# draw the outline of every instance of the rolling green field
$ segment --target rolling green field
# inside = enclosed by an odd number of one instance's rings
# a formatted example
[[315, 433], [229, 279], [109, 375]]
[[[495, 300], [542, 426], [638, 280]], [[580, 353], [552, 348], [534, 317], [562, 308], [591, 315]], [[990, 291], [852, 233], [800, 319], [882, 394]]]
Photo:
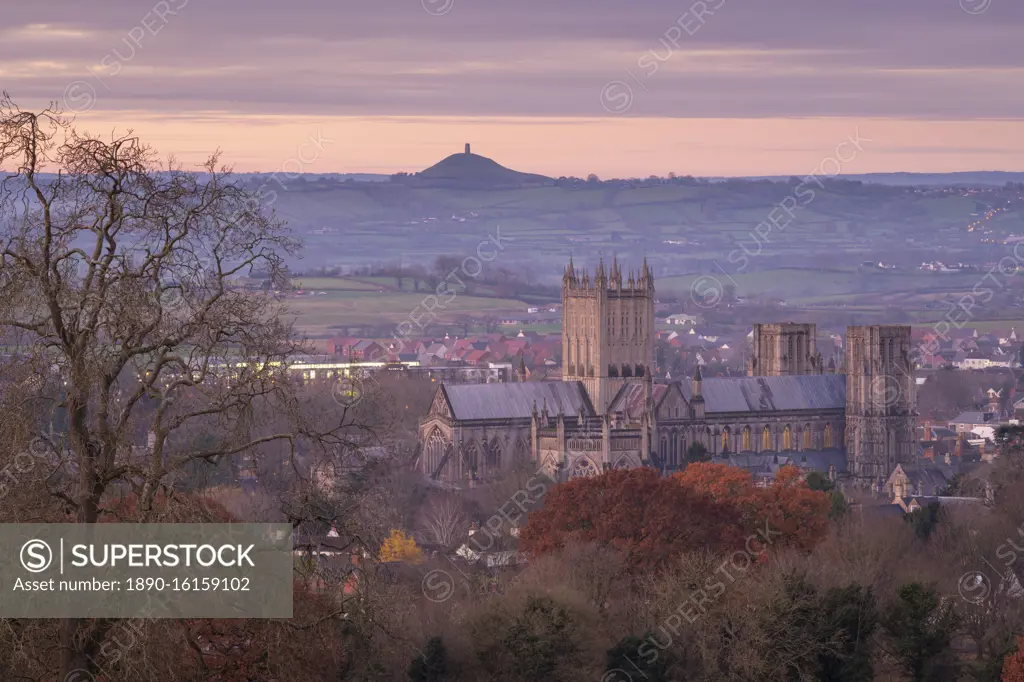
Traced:
[[797, 305], [829, 301], [840, 301], [870, 293], [883, 297], [927, 291], [936, 293], [969, 291], [983, 275], [978, 273], [933, 273], [922, 271], [900, 271], [841, 269], [782, 268], [730, 273], [727, 264], [723, 264], [724, 272], [713, 270], [704, 275], [693, 275], [665, 278], [658, 281], [659, 290], [688, 293], [694, 281], [702, 277], [715, 277], [723, 286], [731, 284], [736, 287], [736, 294], [741, 297], [765, 294], [775, 295]]
[[[472, 294], [460, 293], [446, 303], [438, 304], [426, 300], [433, 291], [412, 292], [412, 281], [403, 280], [403, 288], [399, 290], [393, 277], [352, 278], [348, 277], [297, 278], [296, 285], [301, 282], [305, 295], [288, 297], [285, 302], [286, 308], [298, 328], [309, 338], [325, 338], [336, 334], [343, 325], [395, 325], [418, 314], [424, 323], [428, 318], [424, 306], [435, 305], [436, 320], [440, 322], [453, 322], [465, 316], [493, 317], [503, 315], [521, 315], [529, 305], [524, 301], [493, 296], [490, 287], [480, 287]], [[309, 291], [323, 291], [325, 295], [309, 295]]]
[[[769, 293], [784, 298], [795, 311], [836, 310], [850, 314], [879, 314], [896, 309], [905, 311], [899, 322], [928, 326], [944, 318], [948, 303], [930, 309], [925, 306], [930, 302], [955, 301], [974, 286], [981, 276], [977, 273], [949, 274], [895, 272], [867, 273], [850, 270], [781, 268], [774, 270], [744, 272], [733, 275], [740, 298]], [[423, 312], [428, 291], [412, 292], [413, 283], [406, 278], [400, 291], [394, 277], [318, 277], [298, 279], [305, 291], [324, 291], [324, 295], [288, 296], [286, 305], [297, 326], [309, 339], [323, 339], [339, 335], [344, 327], [392, 326]], [[522, 300], [496, 297], [490, 287], [481, 286], [472, 294], [460, 294], [436, 312], [436, 323], [458, 326], [478, 334], [486, 331], [481, 320], [505, 317], [521, 317], [530, 304]], [[1024, 311], [1017, 317], [995, 306], [979, 306], [967, 325], [982, 330], [1018, 327], [1024, 336]], [[659, 280], [658, 291], [678, 293], [685, 309], [691, 307], [690, 288], [697, 276], [689, 275]], [[500, 325], [496, 328], [506, 334], [514, 334], [521, 330], [555, 334], [561, 329], [558, 323]], [[719, 272], [716, 276], [722, 286], [731, 283], [728, 277]], [[873, 289], [875, 293], [864, 293], [864, 288]]]
[[[297, 289], [308, 290], [320, 290], [333, 292], [340, 291], [374, 291], [380, 289], [386, 278], [364, 278], [359, 279], [351, 278], [323, 277], [301, 277], [292, 282]], [[381, 281], [373, 281], [377, 279]]]

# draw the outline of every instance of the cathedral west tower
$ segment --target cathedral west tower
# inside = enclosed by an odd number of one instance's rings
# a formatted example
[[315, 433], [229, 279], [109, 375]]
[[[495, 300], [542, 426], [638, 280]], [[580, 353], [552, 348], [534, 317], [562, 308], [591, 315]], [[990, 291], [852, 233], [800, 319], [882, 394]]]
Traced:
[[866, 483], [884, 480], [898, 464], [914, 464], [916, 387], [914, 366], [911, 357], [911, 327], [896, 325], [848, 326], [845, 351], [846, 381], [846, 444], [849, 472]]

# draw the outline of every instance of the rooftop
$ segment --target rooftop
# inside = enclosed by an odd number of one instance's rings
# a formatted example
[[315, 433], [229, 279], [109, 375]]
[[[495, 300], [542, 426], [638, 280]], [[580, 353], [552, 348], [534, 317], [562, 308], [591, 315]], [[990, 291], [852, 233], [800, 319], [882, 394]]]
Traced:
[[[704, 379], [702, 383], [702, 395], [704, 399], [706, 413], [726, 413], [772, 411], [817, 410], [844, 410], [846, 405], [846, 376], [838, 374], [818, 374], [812, 375], [765, 377], [731, 377]], [[682, 391], [688, 402], [692, 397], [692, 379], [681, 383]]]
[[549, 381], [543, 382], [504, 383], [467, 385], [453, 385], [445, 384], [442, 388], [448, 400], [454, 418], [461, 420], [508, 419], [529, 419], [535, 405], [539, 412], [546, 404], [550, 415], [555, 417], [560, 411], [567, 416], [578, 415], [582, 408], [585, 416], [589, 417], [595, 414], [582, 383], [577, 381], [567, 382]]

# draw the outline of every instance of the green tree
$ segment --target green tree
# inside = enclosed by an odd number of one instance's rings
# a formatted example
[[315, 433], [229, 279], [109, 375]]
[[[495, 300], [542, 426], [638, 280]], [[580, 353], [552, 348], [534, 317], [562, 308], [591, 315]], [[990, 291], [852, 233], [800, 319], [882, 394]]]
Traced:
[[832, 648], [826, 649], [819, 657], [821, 682], [869, 682], [874, 679], [871, 644], [873, 634], [877, 626], [878, 618], [876, 600], [870, 589], [856, 584], [851, 584], [841, 588], [832, 588], [825, 595], [821, 609], [824, 622], [821, 631], [835, 642]]
[[504, 646], [512, 656], [528, 679], [542, 679], [554, 672], [562, 656], [575, 648], [571, 635], [575, 627], [571, 614], [561, 605], [548, 598], [536, 596], [528, 601], [522, 613], [515, 619], [504, 640]]
[[685, 459], [688, 464], [698, 462], [706, 462], [711, 460], [712, 458], [711, 454], [706, 446], [699, 442], [695, 442], [688, 447], [685, 454]]
[[924, 541], [929, 539], [941, 520], [942, 514], [941, 505], [937, 502], [931, 502], [930, 504], [914, 511], [904, 517], [904, 520], [912, 525], [918, 538]]
[[428, 640], [424, 651], [412, 660], [407, 671], [408, 678], [414, 682], [440, 682], [444, 680], [448, 668], [447, 653], [441, 637], [436, 636]]
[[[612, 649], [608, 650], [606, 668], [605, 679], [633, 679], [634, 674], [649, 682], [668, 682], [670, 678], [668, 673], [669, 663], [666, 652], [649, 645], [645, 646], [645, 642], [651, 637], [651, 633], [646, 633], [641, 639], [631, 635], [624, 637]], [[620, 671], [626, 672], [627, 677], [615, 677]]]
[[830, 504], [829, 518], [833, 520], [841, 518], [848, 512], [849, 508], [844, 495], [839, 489], [833, 489], [827, 493], [829, 498]]
[[827, 493], [830, 503], [830, 507], [829, 518], [834, 520], [840, 518], [845, 515], [848, 510], [848, 505], [842, 491], [838, 489], [833, 481], [828, 478], [828, 476], [818, 471], [812, 471], [806, 475], [805, 480], [807, 485], [811, 490], [823, 492]]
[[1017, 677], [1010, 677], [1006, 675], [1005, 667], [1008, 661], [1012, 661], [1015, 654], [1019, 657], [1017, 640], [1008, 632], [1003, 635], [993, 637], [986, 648], [986, 655], [966, 664], [968, 677], [975, 682], [1013, 682], [1022, 679], [1024, 671], [1017, 667]]
[[951, 497], [960, 496], [964, 493], [965, 482], [962, 474], [957, 473], [952, 476], [947, 485], [943, 487], [937, 492], [938, 496], [947, 496]]
[[916, 682], [943, 682], [957, 679], [957, 662], [950, 645], [953, 636], [959, 624], [959, 618], [955, 612], [951, 601], [942, 599], [934, 587], [918, 583], [910, 583], [899, 587], [897, 599], [884, 610], [880, 623], [885, 634], [889, 653], [896, 659], [905, 673]]
[[737, 301], [737, 290], [735, 285], [730, 283], [723, 286], [723, 301], [728, 304], [729, 303], [733, 303]]
[[812, 471], [805, 476], [805, 481], [810, 489], [816, 491], [829, 492], [835, 488], [835, 484], [824, 474], [818, 471]]
[[538, 680], [559, 679], [567, 670], [581, 665], [579, 659], [582, 640], [577, 615], [565, 605], [545, 596], [529, 596], [521, 606], [507, 611], [500, 607], [486, 614], [474, 624], [472, 633], [477, 657], [488, 680], [523, 682]]
[[[790, 633], [789, 646], [766, 655], [770, 659], [779, 655], [786, 669], [785, 679], [792, 680], [806, 679], [806, 673], [817, 666], [816, 654], [828, 650], [830, 633], [823, 631], [821, 624], [822, 617], [820, 599], [816, 588], [802, 574], [790, 574], [784, 579], [783, 599], [771, 604], [763, 615]], [[764, 631], [771, 632], [771, 626], [767, 626]]]

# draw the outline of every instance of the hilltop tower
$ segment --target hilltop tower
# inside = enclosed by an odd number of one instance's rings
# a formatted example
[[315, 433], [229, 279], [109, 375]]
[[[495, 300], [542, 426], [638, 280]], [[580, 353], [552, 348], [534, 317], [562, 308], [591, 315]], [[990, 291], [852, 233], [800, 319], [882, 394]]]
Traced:
[[465, 154], [467, 155], [471, 154], [471, 147], [470, 143], [465, 143]]
[[753, 348], [748, 365], [748, 376], [785, 376], [818, 373], [819, 357], [815, 349], [816, 325], [808, 323], [782, 323], [778, 324], [755, 324], [753, 331]]
[[911, 356], [911, 327], [898, 325], [848, 326], [845, 351], [846, 383], [846, 446], [849, 472], [866, 483], [875, 483], [888, 477], [897, 464], [914, 464], [916, 431], [913, 412], [916, 404], [915, 370]]
[[584, 383], [594, 408], [599, 413], [606, 413], [609, 403], [624, 384], [632, 378], [649, 376], [653, 368], [654, 330], [654, 280], [645, 258], [641, 269], [636, 275], [630, 270], [625, 279], [615, 258], [608, 274], [601, 259], [592, 282], [587, 271], [577, 272], [571, 259], [564, 272], [562, 293], [563, 313], [563, 334], [562, 373], [564, 381], [580, 381]]

